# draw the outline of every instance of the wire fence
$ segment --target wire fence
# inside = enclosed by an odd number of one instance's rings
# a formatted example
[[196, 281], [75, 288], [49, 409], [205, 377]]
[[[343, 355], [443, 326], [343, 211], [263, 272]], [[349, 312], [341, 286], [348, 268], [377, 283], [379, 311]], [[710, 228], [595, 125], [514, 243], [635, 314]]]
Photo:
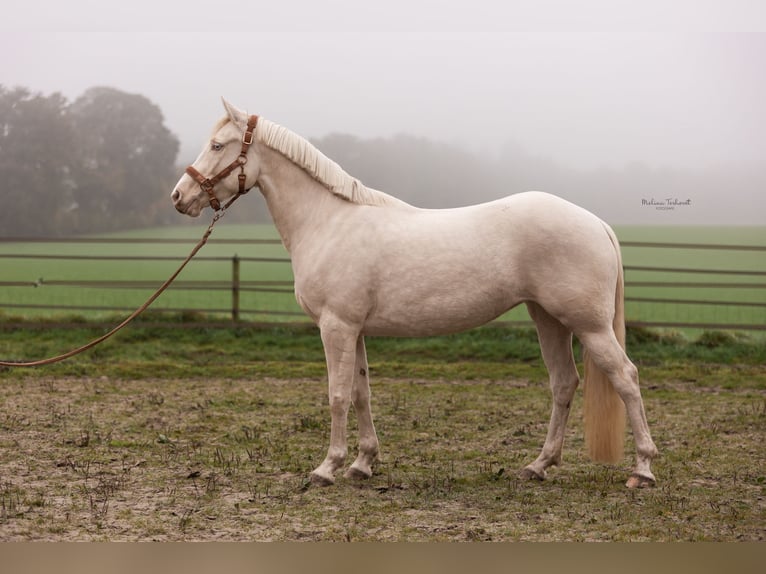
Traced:
[[[766, 246], [622, 241], [626, 280], [626, 313], [629, 325], [694, 329], [766, 330], [766, 257]], [[129, 292], [137, 295], [156, 289], [165, 278], [144, 278], [137, 270], [134, 278], [92, 279], [84, 270], [87, 262], [108, 262], [124, 267], [133, 264], [181, 262], [185, 256], [138, 253], [109, 253], [106, 245], [136, 246], [191, 245], [195, 240], [156, 238], [7, 238], [0, 238], [0, 259], [5, 270], [0, 276], [0, 312], [43, 315], [61, 313], [100, 313], [132, 311], [136, 306], [113, 301], [100, 304], [69, 298], [65, 292]], [[170, 289], [176, 294], [162, 307], [162, 311], [202, 313], [237, 321], [258, 317], [290, 322], [306, 320], [294, 300], [292, 274], [286, 253], [276, 256], [257, 254], [261, 250], [282, 251], [279, 239], [215, 239], [210, 242], [221, 255], [197, 256], [194, 261], [211, 263], [229, 270], [217, 269], [217, 279], [188, 279], [176, 281]], [[281, 266], [280, 279], [247, 279], [242, 276], [261, 275], [265, 265]], [[208, 304], [200, 304], [178, 295], [183, 292], [218, 293]], [[29, 298], [20, 294], [39, 288], [56, 289], [57, 296]], [[49, 270], [54, 274], [50, 279], [46, 262], [72, 262], [71, 266]], [[248, 257], [224, 252], [238, 245], [254, 253]], [[525, 314], [499, 319], [523, 323], [530, 321]], [[49, 252], [35, 253], [36, 245], [56, 245]], [[62, 252], [65, 245], [83, 245], [71, 253]], [[668, 260], [670, 264], [645, 264], [657, 259]], [[678, 266], [678, 260], [698, 262], [693, 265]], [[87, 252], [89, 245], [107, 253]], [[701, 258], [688, 256], [693, 252], [702, 253]], [[257, 295], [257, 299], [247, 299], [248, 294]], [[261, 305], [252, 307], [252, 301], [260, 301]], [[81, 269], [82, 276], [71, 276]], [[36, 278], [18, 276], [26, 274]]]

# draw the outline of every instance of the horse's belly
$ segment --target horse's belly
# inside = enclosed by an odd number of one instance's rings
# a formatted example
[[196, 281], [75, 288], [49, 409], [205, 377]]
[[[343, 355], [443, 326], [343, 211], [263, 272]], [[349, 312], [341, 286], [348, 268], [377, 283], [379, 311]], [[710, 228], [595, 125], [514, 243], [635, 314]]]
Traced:
[[443, 293], [413, 294], [400, 293], [380, 294], [375, 306], [364, 322], [363, 333], [370, 335], [401, 336], [425, 336], [447, 334], [465, 330], [482, 325], [496, 318], [521, 301], [499, 291], [492, 293], [482, 290], [473, 292], [457, 291], [447, 295]]

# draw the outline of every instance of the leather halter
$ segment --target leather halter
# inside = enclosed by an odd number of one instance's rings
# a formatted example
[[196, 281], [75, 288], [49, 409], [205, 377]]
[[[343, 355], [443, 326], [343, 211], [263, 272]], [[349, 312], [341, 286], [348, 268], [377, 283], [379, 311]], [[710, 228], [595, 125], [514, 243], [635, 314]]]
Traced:
[[247, 152], [254, 140], [254, 132], [258, 118], [258, 115], [251, 115], [248, 119], [247, 126], [242, 138], [242, 144], [240, 154], [235, 160], [213, 177], [207, 178], [191, 165], [186, 168], [185, 172], [195, 180], [209, 197], [210, 201], [210, 206], [216, 211], [221, 210], [221, 205], [214, 192], [215, 185], [228, 176], [235, 170], [239, 168], [238, 180], [239, 184], [238, 191], [238, 196], [247, 193], [255, 184], [249, 188], [245, 189], [245, 182], [246, 176], [244, 171], [244, 167], [247, 162]]

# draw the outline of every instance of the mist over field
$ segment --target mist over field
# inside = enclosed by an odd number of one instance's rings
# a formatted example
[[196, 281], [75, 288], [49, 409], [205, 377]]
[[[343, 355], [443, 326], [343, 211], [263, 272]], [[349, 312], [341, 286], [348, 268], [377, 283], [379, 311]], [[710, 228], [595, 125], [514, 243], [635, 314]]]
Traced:
[[[328, 155], [365, 182], [421, 207], [463, 206], [531, 189], [551, 191], [591, 210], [613, 224], [766, 224], [766, 7], [746, 0], [705, 2], [502, 2], [485, 0], [457, 6], [431, 0], [395, 1], [375, 6], [345, 0], [315, 3], [297, 0], [267, 6], [242, 0], [149, 2], [99, 6], [85, 0], [62, 3], [49, 0], [10, 4], [2, 10], [0, 84], [8, 93], [21, 86], [32, 98], [58, 95], [67, 105], [83, 100], [94, 89], [110, 88], [125, 96], [145, 98], [173, 140], [163, 145], [170, 157], [146, 193], [152, 196], [150, 215], [126, 216], [122, 208], [118, 227], [179, 221], [168, 199], [178, 168], [194, 160], [222, 109], [219, 99], [222, 96], [314, 141]], [[98, 181], [77, 181], [58, 172], [39, 186], [61, 196], [74, 181], [79, 187], [79, 198], [61, 206], [60, 233], [77, 232], [87, 205], [101, 200]], [[14, 167], [23, 161], [49, 161], [50, 153], [24, 148], [12, 139], [13, 104], [0, 109], [0, 154]], [[92, 138], [106, 119], [63, 137], [58, 148], [102, 152]], [[0, 196], [19, 205], [15, 194], [29, 194], [29, 209], [40, 202], [39, 192], [25, 188], [31, 177], [0, 178]], [[148, 183], [130, 180], [140, 170], [136, 161], [117, 176], [103, 172], [104, 181], [124, 180], [124, 191], [112, 190], [113, 195], [133, 193]], [[263, 204], [244, 209], [264, 221]], [[80, 164], [93, 166], [94, 158], [79, 158]]]

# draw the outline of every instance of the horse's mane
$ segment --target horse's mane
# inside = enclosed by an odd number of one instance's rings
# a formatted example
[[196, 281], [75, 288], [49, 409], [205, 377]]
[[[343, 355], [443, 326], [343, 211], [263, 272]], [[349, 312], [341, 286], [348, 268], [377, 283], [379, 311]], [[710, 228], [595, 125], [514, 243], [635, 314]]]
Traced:
[[362, 182], [346, 173], [339, 165], [327, 157], [308, 141], [302, 137], [281, 126], [263, 118], [259, 117], [256, 127], [256, 138], [270, 148], [282, 154], [304, 170], [313, 178], [322, 184], [335, 195], [352, 203], [376, 206], [400, 206], [408, 204], [394, 197], [374, 189], [366, 187]]

